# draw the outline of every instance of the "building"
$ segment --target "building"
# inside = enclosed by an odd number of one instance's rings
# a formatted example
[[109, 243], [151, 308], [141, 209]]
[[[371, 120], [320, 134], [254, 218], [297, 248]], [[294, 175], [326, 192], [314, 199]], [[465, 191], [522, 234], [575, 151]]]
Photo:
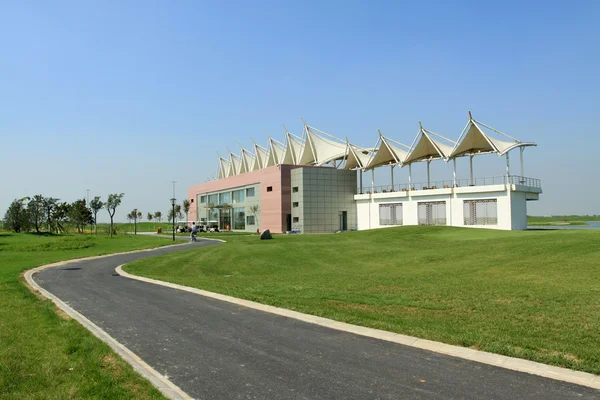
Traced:
[[[374, 148], [361, 148], [305, 124], [302, 139], [286, 131], [285, 144], [270, 138], [268, 149], [255, 144], [252, 152], [242, 148], [240, 155], [230, 154], [228, 159], [219, 157], [218, 179], [190, 187], [188, 193], [191, 204], [190, 219], [219, 229], [252, 232], [269, 228], [274, 232], [323, 233], [350, 230], [362, 230], [402, 225], [441, 225], [511, 230], [527, 228], [527, 201], [537, 200], [542, 192], [540, 180], [523, 176], [523, 150], [536, 143], [522, 142], [473, 119], [469, 111], [469, 121], [456, 142], [423, 128], [421, 124], [418, 133], [410, 147], [380, 134]], [[473, 174], [473, 157], [491, 154], [506, 158], [506, 175], [477, 179]], [[442, 161], [454, 163], [453, 178], [443, 181], [430, 181], [429, 163]], [[390, 185], [375, 186], [372, 176], [370, 185], [363, 185], [363, 174], [376, 168], [390, 168], [392, 172]], [[412, 163], [425, 162], [427, 166], [427, 182], [417, 183], [412, 181]], [[457, 179], [456, 162], [457, 157], [470, 157], [470, 173], [467, 179]], [[520, 156], [520, 175], [511, 175], [509, 152], [518, 149]], [[408, 167], [408, 183], [395, 184], [393, 173], [394, 167]]]

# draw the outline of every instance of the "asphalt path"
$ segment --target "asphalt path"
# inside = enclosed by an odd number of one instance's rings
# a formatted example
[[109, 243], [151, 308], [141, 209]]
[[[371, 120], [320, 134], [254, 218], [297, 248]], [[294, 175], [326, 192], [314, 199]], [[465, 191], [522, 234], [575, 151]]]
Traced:
[[96, 324], [195, 399], [520, 399], [600, 399], [600, 391], [585, 387], [509, 370], [332, 329], [178, 290], [118, 276], [114, 269], [119, 265], [143, 258], [218, 243], [199, 239], [196, 243], [150, 251], [75, 262], [60, 267], [47, 269], [33, 275], [36, 282]]

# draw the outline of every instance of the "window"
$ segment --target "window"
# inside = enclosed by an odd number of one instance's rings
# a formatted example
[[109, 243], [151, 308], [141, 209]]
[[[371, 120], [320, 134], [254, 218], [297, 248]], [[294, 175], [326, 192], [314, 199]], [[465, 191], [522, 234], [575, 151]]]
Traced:
[[402, 212], [402, 204], [379, 204], [379, 217], [380, 221], [379, 224], [383, 226], [392, 225], [403, 225]]
[[233, 192], [233, 204], [245, 202], [245, 190], [243, 189], [241, 190], [237, 190]]
[[292, 190], [293, 193], [297, 193], [298, 191], [298, 187], [293, 187]]
[[229, 204], [231, 203], [231, 193], [229, 192], [219, 193], [219, 204], [221, 205], [226, 203]]
[[201, 196], [200, 199], [200, 203], [205, 203], [206, 201], [206, 196]]
[[246, 219], [246, 224], [249, 225], [255, 225], [255, 216], [247, 216]]
[[466, 200], [463, 202], [464, 218], [464, 225], [497, 225], [497, 199], [482, 199], [480, 200]]
[[245, 230], [245, 213], [244, 208], [233, 208], [233, 229], [236, 230]]
[[194, 203], [194, 199], [193, 198], [189, 200], [191, 201], [189, 202]]
[[300, 205], [299, 204], [298, 202], [293, 202], [293, 207], [296, 208]]
[[212, 194], [208, 196], [208, 204], [218, 205], [218, 195], [216, 194]]
[[254, 187], [246, 189], [246, 197], [254, 197], [255, 195], [255, 188]]
[[299, 217], [293, 217], [293, 222], [297, 222], [295, 223], [299, 222]]
[[268, 186], [266, 189], [267, 192], [271, 192], [273, 191], [273, 187], [272, 186]]
[[438, 202], [418, 202], [418, 221], [419, 225], [446, 225], [446, 201], [442, 201]]

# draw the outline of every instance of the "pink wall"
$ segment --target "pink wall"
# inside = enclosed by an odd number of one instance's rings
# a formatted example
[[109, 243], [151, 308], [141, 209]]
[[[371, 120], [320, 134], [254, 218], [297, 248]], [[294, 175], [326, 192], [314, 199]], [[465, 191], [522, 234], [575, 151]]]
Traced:
[[[291, 165], [282, 165], [269, 167], [263, 169], [242, 174], [193, 186], [188, 189], [188, 199], [193, 202], [190, 208], [189, 216], [189, 220], [198, 220], [197, 211], [197, 195], [222, 190], [232, 189], [243, 186], [260, 183], [260, 212], [259, 216], [260, 230], [269, 229], [275, 233], [282, 233], [286, 228], [286, 214], [291, 214], [290, 183], [290, 170], [298, 167]], [[273, 187], [271, 192], [266, 192], [269, 186]]]

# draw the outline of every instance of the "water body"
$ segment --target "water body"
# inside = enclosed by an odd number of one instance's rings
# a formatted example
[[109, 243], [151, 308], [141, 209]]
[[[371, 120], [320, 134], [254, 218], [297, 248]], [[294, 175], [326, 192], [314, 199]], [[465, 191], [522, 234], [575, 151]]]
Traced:
[[528, 226], [528, 229], [532, 229], [536, 230], [543, 229], [551, 230], [562, 229], [600, 229], [600, 221], [589, 221], [584, 225], [563, 225], [541, 226]]

